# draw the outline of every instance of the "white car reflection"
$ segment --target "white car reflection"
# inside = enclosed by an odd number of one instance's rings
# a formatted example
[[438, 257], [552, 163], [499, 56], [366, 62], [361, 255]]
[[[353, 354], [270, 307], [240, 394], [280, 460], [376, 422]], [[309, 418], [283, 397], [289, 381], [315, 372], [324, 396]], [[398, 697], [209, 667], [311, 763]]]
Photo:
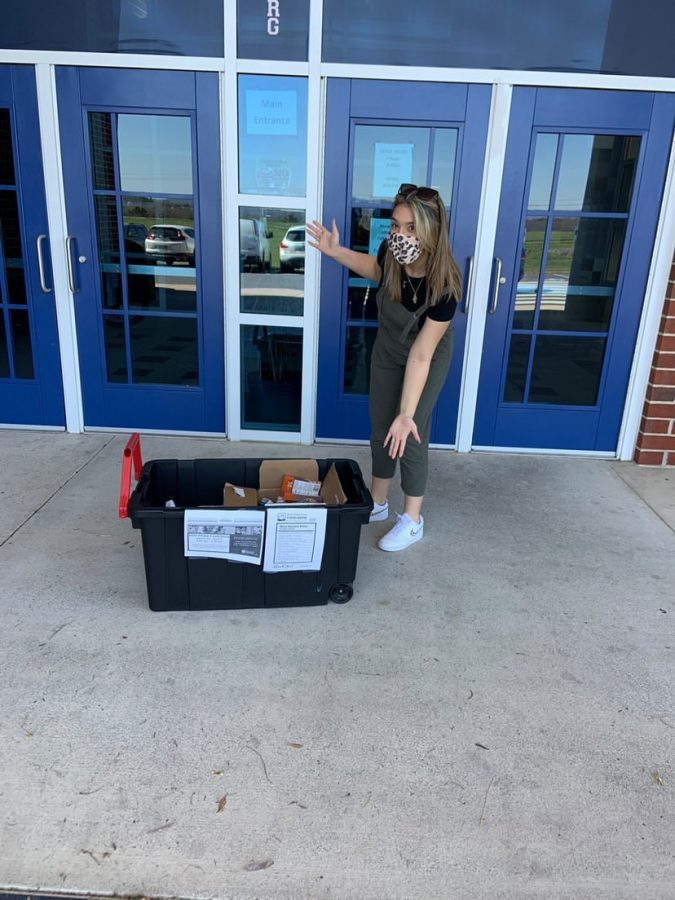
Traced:
[[194, 266], [195, 250], [195, 236], [194, 229], [186, 226], [162, 223], [153, 225], [149, 230], [144, 243], [146, 255], [155, 261], [163, 261], [169, 265], [179, 261], [185, 261]]
[[282, 272], [297, 270], [304, 270], [305, 264], [305, 226], [296, 226], [289, 229], [286, 233], [279, 246], [279, 251], [280, 267]]
[[239, 220], [240, 252], [240, 271], [251, 271], [266, 272], [271, 270], [271, 250], [269, 240], [272, 236], [265, 219], [254, 219], [244, 218]]

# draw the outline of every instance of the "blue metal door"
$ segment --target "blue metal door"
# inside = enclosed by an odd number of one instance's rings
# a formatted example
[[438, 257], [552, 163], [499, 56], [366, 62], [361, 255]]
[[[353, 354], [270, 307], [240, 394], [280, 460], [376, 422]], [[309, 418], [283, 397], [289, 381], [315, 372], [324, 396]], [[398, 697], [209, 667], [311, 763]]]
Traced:
[[218, 83], [216, 74], [64, 68], [56, 72], [68, 226], [68, 260], [77, 328], [85, 426], [224, 432], [223, 304]]
[[616, 449], [651, 256], [673, 129], [675, 102], [673, 96], [626, 92], [522, 88], [514, 91], [496, 241], [495, 260], [485, 335], [473, 444], [477, 446], [608, 451]]
[[0, 423], [64, 427], [65, 421], [56, 314], [50, 264], [47, 221], [34, 68], [29, 66], [1, 66], [0, 71]]
[[[466, 279], [475, 242], [491, 91], [487, 86], [386, 82], [332, 79], [328, 83], [324, 208], [324, 222], [336, 219], [343, 244], [359, 251], [375, 254], [389, 227], [392, 200], [400, 183], [407, 182], [436, 186], [447, 206], [452, 248]], [[377, 328], [374, 286], [326, 259], [322, 262], [317, 428], [319, 438], [366, 439], [369, 435], [368, 394], [370, 356]], [[466, 323], [463, 303], [455, 316], [455, 348], [451, 370], [436, 409], [431, 436], [432, 443], [452, 444], [455, 438]]]

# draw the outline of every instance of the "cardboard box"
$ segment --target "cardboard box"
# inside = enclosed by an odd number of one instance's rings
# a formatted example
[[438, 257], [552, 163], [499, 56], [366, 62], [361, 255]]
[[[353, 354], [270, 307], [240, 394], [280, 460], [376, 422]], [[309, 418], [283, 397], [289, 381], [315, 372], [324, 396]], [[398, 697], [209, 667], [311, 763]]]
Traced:
[[223, 492], [223, 505], [227, 507], [239, 508], [240, 507], [253, 507], [258, 505], [258, 493], [255, 488], [234, 486], [229, 482], [225, 484]]
[[[297, 478], [312, 481], [319, 481], [318, 463], [313, 459], [274, 459], [263, 461], [260, 466], [259, 475], [259, 488], [243, 487], [225, 484], [223, 494], [223, 505], [237, 508], [258, 506], [260, 499], [269, 499], [276, 502], [279, 495], [284, 475], [289, 474]], [[324, 477], [319, 497], [321, 502], [330, 507], [342, 506], [348, 501], [342, 486], [334, 462]]]

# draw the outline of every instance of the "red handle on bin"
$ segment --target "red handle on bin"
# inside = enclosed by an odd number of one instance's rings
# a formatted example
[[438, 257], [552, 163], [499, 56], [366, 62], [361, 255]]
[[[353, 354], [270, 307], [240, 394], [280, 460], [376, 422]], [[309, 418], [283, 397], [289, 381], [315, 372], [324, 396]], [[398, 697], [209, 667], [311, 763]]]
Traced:
[[128, 517], [128, 507], [129, 497], [131, 490], [131, 467], [133, 462], [135, 481], [139, 480], [143, 466], [141, 451], [140, 438], [138, 433], [133, 433], [126, 444], [123, 452], [120, 493], [119, 500], [119, 517], [124, 518]]

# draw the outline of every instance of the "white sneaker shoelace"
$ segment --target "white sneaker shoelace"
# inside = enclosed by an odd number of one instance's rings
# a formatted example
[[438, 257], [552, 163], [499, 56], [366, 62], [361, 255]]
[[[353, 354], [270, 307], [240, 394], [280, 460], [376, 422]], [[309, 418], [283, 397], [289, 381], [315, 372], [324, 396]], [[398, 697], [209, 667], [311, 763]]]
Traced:
[[405, 514], [397, 514], [397, 520], [395, 524], [386, 536], [396, 540], [400, 536], [402, 532], [410, 529], [410, 525], [413, 524], [409, 516]]

